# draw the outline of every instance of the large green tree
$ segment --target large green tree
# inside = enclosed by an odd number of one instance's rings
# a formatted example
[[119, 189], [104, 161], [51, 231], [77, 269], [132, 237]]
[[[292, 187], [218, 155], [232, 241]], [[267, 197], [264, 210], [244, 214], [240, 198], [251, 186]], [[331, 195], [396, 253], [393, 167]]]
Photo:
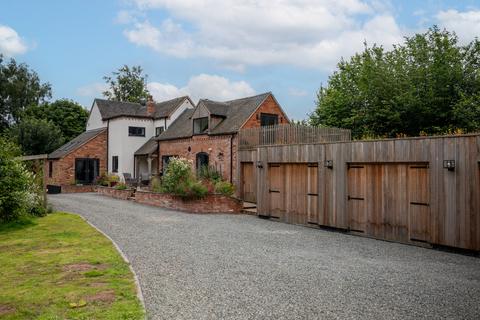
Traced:
[[22, 121], [12, 127], [9, 132], [13, 141], [21, 147], [23, 154], [27, 155], [42, 154], [50, 153], [62, 145], [65, 141], [62, 135], [62, 130], [52, 122], [44, 119], [28, 118], [24, 118]]
[[19, 122], [24, 111], [28, 106], [37, 105], [43, 102], [47, 99], [51, 97], [51, 88], [50, 84], [41, 82], [36, 72], [32, 70], [25, 64], [18, 64], [13, 58], [6, 62], [1, 54], [0, 57], [0, 132], [3, 132], [12, 125]]
[[85, 131], [87, 121], [89, 114], [82, 106], [75, 102], [67, 99], [61, 99], [51, 103], [46, 103], [39, 105], [34, 105], [26, 108], [24, 116], [30, 118], [43, 119], [51, 122], [57, 126], [61, 131], [63, 137], [67, 142]]
[[140, 102], [148, 97], [149, 93], [146, 85], [148, 76], [143, 74], [143, 69], [139, 66], [130, 67], [125, 65], [118, 70], [112, 73], [112, 76], [105, 76], [104, 79], [109, 86], [109, 89], [102, 94], [110, 100], [133, 102]]
[[406, 38], [404, 43], [396, 45], [390, 52], [376, 45], [372, 47], [365, 46], [364, 52], [355, 55], [347, 61], [342, 59], [338, 65], [338, 69], [329, 77], [328, 84], [320, 88], [317, 97], [317, 108], [310, 116], [309, 122], [313, 125], [336, 126], [351, 129], [354, 137], [393, 137], [406, 135], [411, 136], [423, 134], [439, 134], [458, 131], [480, 130], [480, 42], [476, 39], [464, 46], [459, 45], [456, 34], [433, 27], [425, 33]]

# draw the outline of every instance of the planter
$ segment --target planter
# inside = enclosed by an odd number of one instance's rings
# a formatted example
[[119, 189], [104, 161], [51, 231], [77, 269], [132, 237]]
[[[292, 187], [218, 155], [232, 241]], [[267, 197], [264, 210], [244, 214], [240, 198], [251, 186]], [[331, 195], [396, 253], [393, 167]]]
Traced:
[[119, 190], [114, 188], [99, 186], [98, 185], [96, 189], [97, 193], [119, 199], [128, 200], [128, 199], [133, 197], [135, 190], [131, 189]]
[[145, 191], [137, 191], [135, 194], [135, 201], [139, 203], [165, 208], [195, 213], [241, 213], [243, 208], [243, 204], [241, 200], [227, 196], [218, 194], [210, 194], [201, 199], [186, 199], [169, 194], [160, 193]]

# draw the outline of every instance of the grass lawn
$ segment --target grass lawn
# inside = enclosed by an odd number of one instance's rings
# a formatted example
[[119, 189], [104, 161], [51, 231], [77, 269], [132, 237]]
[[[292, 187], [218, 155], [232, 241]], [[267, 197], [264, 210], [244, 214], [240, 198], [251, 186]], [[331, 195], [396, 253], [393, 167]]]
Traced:
[[84, 221], [79, 216], [63, 213], [54, 213], [42, 218], [37, 218], [16, 223], [0, 226], [0, 319], [143, 319], [143, 309], [137, 297], [133, 276], [128, 267], [110, 241]]

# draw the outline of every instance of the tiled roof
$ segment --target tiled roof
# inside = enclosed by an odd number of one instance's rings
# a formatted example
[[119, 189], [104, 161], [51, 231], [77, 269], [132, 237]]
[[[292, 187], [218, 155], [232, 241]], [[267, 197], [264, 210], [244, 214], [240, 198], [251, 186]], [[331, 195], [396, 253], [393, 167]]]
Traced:
[[148, 155], [153, 153], [156, 152], [158, 144], [157, 143], [157, 139], [156, 141], [155, 137], [152, 137], [133, 154], [138, 155]]
[[[252, 115], [259, 106], [272, 93], [269, 92], [250, 97], [222, 102], [218, 102], [209, 100], [200, 100], [197, 105], [203, 104], [208, 109], [211, 114], [224, 117], [224, 119], [214, 128], [210, 129], [209, 134], [215, 135], [222, 134], [236, 133], [247, 119]], [[156, 139], [161, 140], [168, 140], [189, 137], [191, 137], [193, 133], [192, 117], [194, 110], [190, 109], [185, 111], [170, 125], [171, 126]]]
[[156, 119], [169, 116], [185, 99], [189, 99], [188, 95], [165, 101], [155, 103], [155, 113], [151, 115], [147, 113], [147, 106], [139, 103], [124, 102], [99, 99], [98, 98], [94, 100], [98, 107], [103, 120], [111, 119], [122, 116], [148, 118], [152, 118]]
[[75, 150], [87, 142], [96, 137], [107, 130], [107, 128], [101, 128], [99, 129], [91, 130], [84, 132], [59, 148], [48, 155], [48, 159], [58, 159], [63, 157], [67, 155], [71, 152]]

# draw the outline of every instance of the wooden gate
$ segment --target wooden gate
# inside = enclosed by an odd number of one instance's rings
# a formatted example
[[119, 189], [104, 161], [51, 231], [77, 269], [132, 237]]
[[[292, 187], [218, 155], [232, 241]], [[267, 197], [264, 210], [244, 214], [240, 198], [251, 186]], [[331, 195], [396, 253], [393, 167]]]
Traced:
[[311, 163], [313, 164], [308, 164], [307, 169], [307, 223], [315, 224], [318, 223], [318, 211], [319, 206], [318, 201], [319, 201], [318, 186], [318, 163]]
[[257, 195], [256, 188], [256, 179], [255, 168], [253, 162], [241, 162], [241, 179], [242, 185], [241, 189], [242, 195], [242, 199], [247, 202], [256, 203], [257, 199], [256, 200]]
[[348, 202], [347, 206], [349, 221], [349, 229], [353, 231], [364, 233], [366, 229], [367, 214], [366, 209], [366, 194], [367, 190], [366, 179], [366, 169], [364, 165], [348, 165], [348, 194], [347, 198]]
[[268, 170], [269, 182], [269, 210], [270, 216], [278, 218], [283, 219], [284, 214], [285, 210], [285, 194], [284, 190], [285, 186], [285, 167], [279, 164], [269, 164]]
[[359, 232], [377, 238], [395, 241], [408, 242], [413, 241], [428, 242], [430, 226], [430, 194], [428, 164], [389, 163], [387, 164], [348, 164], [347, 187], [348, 215], [349, 227], [351, 231]]
[[409, 210], [409, 226], [410, 240], [425, 242], [429, 241], [430, 235], [429, 231], [430, 229], [430, 194], [428, 165], [410, 165], [408, 175]]

